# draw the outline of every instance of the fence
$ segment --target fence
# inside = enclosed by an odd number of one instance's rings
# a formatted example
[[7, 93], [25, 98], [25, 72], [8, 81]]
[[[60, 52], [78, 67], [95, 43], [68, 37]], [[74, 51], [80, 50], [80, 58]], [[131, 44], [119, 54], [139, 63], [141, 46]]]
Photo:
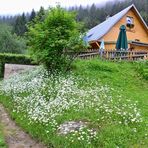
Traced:
[[108, 50], [102, 51], [102, 52], [96, 49], [89, 49], [84, 52], [81, 52], [78, 56], [79, 58], [86, 59], [93, 58], [99, 56], [104, 59], [113, 60], [133, 60], [144, 59], [148, 60], [148, 50], [146, 51], [147, 50], [143, 51], [138, 50], [130, 51], [124, 51]]

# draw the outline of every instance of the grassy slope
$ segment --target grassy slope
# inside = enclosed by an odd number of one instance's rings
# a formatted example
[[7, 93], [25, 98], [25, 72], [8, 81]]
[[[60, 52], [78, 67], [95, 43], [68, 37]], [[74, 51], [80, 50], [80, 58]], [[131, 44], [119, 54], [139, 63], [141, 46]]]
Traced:
[[[120, 90], [121, 94], [127, 98], [129, 98], [135, 101], [138, 101], [138, 107], [142, 110], [142, 114], [146, 122], [148, 121], [147, 118], [148, 106], [147, 108], [148, 100], [148, 82], [141, 77], [135, 69], [135, 65], [131, 63], [121, 62], [116, 63], [112, 62], [102, 61], [95, 59], [97, 60], [90, 60], [92, 61], [87, 60], [81, 61], [83, 60], [77, 61], [76, 62], [75, 61], [73, 70], [75, 74], [85, 78], [85, 77], [89, 77], [91, 79], [95, 80], [99, 83], [103, 84], [104, 85], [106, 84], [110, 86], [116, 90]], [[99, 147], [114, 147], [117, 145], [124, 147], [130, 146], [131, 147], [147, 147], [148, 143], [147, 139], [145, 137], [145, 125], [138, 128], [138, 132], [134, 134], [133, 133], [131, 134], [129, 129], [128, 128], [121, 125], [111, 125], [104, 128], [102, 130], [99, 137]], [[61, 142], [61, 145], [64, 144], [62, 138], [58, 140], [55, 136], [55, 140], [54, 141], [54, 136], [49, 137], [49, 139], [46, 139], [46, 137], [42, 130], [45, 127], [33, 126], [36, 128], [30, 127], [26, 127], [27, 121], [22, 122], [19, 118], [19, 116], [17, 119], [17, 115], [13, 115], [13, 118], [16, 118], [17, 122], [18, 123], [23, 127], [31, 134], [35, 137], [37, 137], [45, 142], [47, 142], [51, 138], [54, 145], [56, 145]], [[7, 101], [3, 99], [2, 102], [11, 110], [13, 109], [12, 104]], [[68, 115], [61, 120], [68, 118], [72, 115], [70, 113]], [[39, 128], [41, 132], [36, 132]], [[81, 118], [81, 115], [77, 115], [80, 116]]]
[[137, 72], [136, 67], [135, 69], [136, 64], [124, 62], [112, 62], [97, 60], [98, 59], [94, 60], [78, 61], [75, 63], [76, 70], [75, 68], [75, 73], [84, 77], [89, 77], [92, 79], [96, 79], [96, 81], [97, 81], [103, 84], [103, 85], [106, 84], [117, 90], [122, 90], [122, 95], [124, 95], [136, 101], [139, 101], [140, 106], [144, 113], [145, 111], [145, 114], [148, 110], [147, 106], [148, 104], [148, 81], [142, 78], [142, 76]]
[[[137, 65], [129, 62], [113, 62], [103, 61], [95, 59], [96, 60], [91, 60], [81, 61], [83, 60], [78, 61], [74, 64], [75, 72], [75, 73], [84, 77], [89, 77], [92, 79], [94, 79], [103, 85], [106, 84], [110, 86], [116, 90], [119, 90], [122, 96], [126, 96], [126, 97], [131, 99], [134, 101], [138, 101], [138, 107], [140, 108], [146, 124], [147, 126], [147, 131], [146, 131], [148, 134], [148, 115], [147, 117], [148, 109], [148, 81], [142, 78], [142, 76], [138, 73], [136, 69]], [[106, 141], [106, 142], [110, 140], [110, 144], [120, 140], [122, 143], [122, 139], [118, 139], [121, 137], [116, 137], [116, 133], [117, 131], [117, 135], [121, 135], [118, 132], [124, 133], [125, 137], [122, 138], [128, 139], [128, 135], [127, 135], [125, 134], [126, 130], [125, 131], [124, 127], [122, 132], [122, 128], [119, 128], [120, 131], [118, 131], [117, 127], [112, 127], [107, 129], [110, 131], [107, 131], [103, 134], [110, 134], [109, 139], [104, 139], [104, 137], [102, 142]], [[147, 147], [148, 145], [148, 140], [144, 138], [145, 128], [146, 127], [140, 127], [139, 132], [134, 136], [133, 134], [133, 140], [130, 141], [134, 141], [134, 137], [137, 141], [135, 145], [132, 144], [135, 142], [131, 143], [131, 147]], [[139, 137], [140, 138], [136, 138], [136, 136]], [[128, 130], [127, 133], [128, 134]]]

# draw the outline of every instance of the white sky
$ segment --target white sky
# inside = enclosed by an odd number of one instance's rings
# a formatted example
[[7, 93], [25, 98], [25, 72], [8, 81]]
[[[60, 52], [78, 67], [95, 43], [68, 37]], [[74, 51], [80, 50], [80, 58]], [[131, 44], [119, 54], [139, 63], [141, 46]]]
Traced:
[[35, 10], [39, 10], [40, 6], [44, 6], [42, 7], [47, 8], [50, 6], [55, 6], [58, 1], [62, 6], [66, 7], [69, 6], [73, 6], [77, 5], [79, 6], [81, 4], [86, 6], [86, 5], [94, 3], [99, 3], [97, 4], [108, 1], [114, 1], [112, 0], [0, 0], [0, 15], [5, 15], [9, 14], [8, 15], [12, 14], [13, 15], [19, 13], [25, 12], [29, 12], [34, 8]]

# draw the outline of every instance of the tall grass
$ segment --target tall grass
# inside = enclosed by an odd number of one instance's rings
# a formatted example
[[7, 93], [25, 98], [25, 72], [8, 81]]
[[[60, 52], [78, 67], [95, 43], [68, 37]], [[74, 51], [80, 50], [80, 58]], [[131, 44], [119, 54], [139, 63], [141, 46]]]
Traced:
[[142, 61], [140, 62], [136, 62], [136, 64], [137, 70], [144, 79], [148, 80], [148, 61]]
[[0, 124], [0, 148], [7, 148], [4, 138], [4, 136], [2, 132], [2, 126]]

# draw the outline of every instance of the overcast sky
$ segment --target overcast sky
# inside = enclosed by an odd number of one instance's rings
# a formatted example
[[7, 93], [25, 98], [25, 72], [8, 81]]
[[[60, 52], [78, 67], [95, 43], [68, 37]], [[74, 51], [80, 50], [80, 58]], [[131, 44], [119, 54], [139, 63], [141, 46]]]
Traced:
[[86, 6], [86, 5], [94, 3], [101, 4], [104, 2], [105, 3], [107, 1], [114, 1], [112, 0], [0, 0], [0, 15], [8, 15], [6, 14], [12, 15], [24, 12], [29, 12], [34, 8], [35, 10], [39, 10], [40, 6], [43, 6], [44, 8], [48, 8], [50, 4], [50, 6], [55, 6], [57, 2], [61, 3], [59, 4], [65, 7], [69, 6], [73, 6], [77, 5], [79, 6], [81, 4]]

